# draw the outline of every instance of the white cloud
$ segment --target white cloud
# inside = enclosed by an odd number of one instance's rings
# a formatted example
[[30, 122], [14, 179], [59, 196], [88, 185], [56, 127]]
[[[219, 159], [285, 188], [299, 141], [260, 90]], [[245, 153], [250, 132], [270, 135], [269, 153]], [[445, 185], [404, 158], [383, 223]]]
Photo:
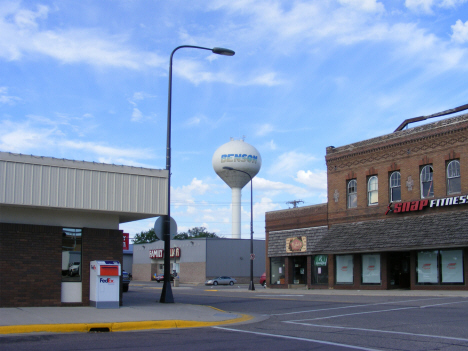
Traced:
[[140, 121], [143, 117], [143, 116], [141, 112], [137, 107], [133, 108], [132, 116], [131, 117], [131, 121], [136, 122], [136, 121]]
[[284, 153], [278, 156], [277, 160], [274, 161], [273, 164], [268, 171], [271, 174], [291, 174], [295, 173], [298, 169], [302, 168], [308, 163], [317, 159], [314, 156], [309, 154], [299, 153], [295, 151], [289, 151], [291, 152]]
[[352, 8], [360, 10], [367, 12], [383, 12], [384, 10], [384, 5], [381, 3], [375, 0], [338, 0], [342, 5], [346, 5]]
[[269, 87], [283, 84], [285, 83], [281, 80], [277, 79], [277, 74], [274, 72], [270, 72], [263, 74], [247, 80], [243, 82], [240, 83], [240, 85], [254, 85], [269, 86]]
[[312, 171], [308, 170], [308, 171], [301, 170], [297, 172], [295, 180], [300, 183], [307, 185], [309, 189], [322, 190], [327, 190], [327, 172], [324, 170], [318, 170]]
[[440, 4], [440, 7], [447, 8], [454, 8], [458, 6], [463, 4], [464, 3], [468, 2], [468, 0], [442, 0]]
[[406, 0], [405, 2], [405, 6], [409, 9], [416, 12], [423, 12], [428, 14], [432, 13], [432, 7], [434, 3], [434, 0]]
[[0, 103], [7, 104], [13, 105], [14, 103], [21, 100], [19, 97], [8, 95], [8, 88], [6, 87], [0, 87]]
[[87, 151], [100, 156], [101, 157], [107, 158], [110, 160], [127, 158], [132, 159], [146, 159], [150, 158], [150, 153], [148, 149], [142, 149], [120, 148], [105, 145], [94, 142], [88, 142], [68, 140], [62, 141], [56, 141], [56, 143], [62, 147], [66, 147], [71, 149]]
[[295, 196], [298, 195], [304, 195], [304, 188], [299, 187], [294, 185], [276, 181], [272, 181], [259, 177], [255, 177], [253, 180], [253, 185], [255, 193], [258, 191], [269, 196], [269, 197], [273, 197], [276, 195], [284, 193], [290, 194]]
[[46, 18], [48, 14], [49, 10], [46, 6], [42, 5], [37, 5], [37, 12], [32, 11], [24, 9], [19, 10], [14, 17], [14, 22], [19, 28], [30, 29], [30, 28], [34, 29], [38, 28], [37, 27], [36, 19]]
[[405, 6], [412, 11], [416, 12], [420, 12], [428, 14], [433, 14], [433, 7], [448, 8], [455, 8], [462, 4], [467, 2], [468, 0], [405, 0]]
[[[426, 29], [422, 23], [409, 21], [402, 17], [387, 16], [382, 2], [370, 0], [312, 1], [297, 1], [289, 3], [278, 1], [248, 0], [240, 1], [219, 0], [212, 4], [212, 10], [224, 10], [231, 19], [229, 29], [236, 34], [236, 39], [254, 45], [268, 46], [268, 49], [284, 55], [289, 55], [300, 47], [301, 52], [309, 49], [314, 55], [321, 54], [328, 50], [345, 45], [355, 45], [363, 42], [388, 44], [388, 54], [401, 61], [406, 60], [410, 65], [422, 68], [427, 67], [437, 72], [466, 65], [467, 49], [452, 48], [449, 42]], [[466, 1], [416, 0], [407, 0], [407, 7], [416, 11], [430, 12], [434, 6], [456, 6]], [[260, 75], [257, 79], [265, 78], [264, 85], [273, 78], [272, 84], [283, 84], [273, 72], [264, 76]], [[242, 20], [242, 27], [236, 24]], [[250, 83], [254, 82], [250, 79], [246, 79]]]
[[7, 121], [0, 124], [0, 150], [21, 153], [28, 153], [39, 145], [46, 148], [51, 147], [55, 144], [52, 141], [54, 137], [57, 133], [57, 129], [53, 128], [41, 128], [37, 129], [29, 127], [28, 123], [22, 124], [17, 124]]
[[282, 208], [278, 203], [274, 203], [270, 198], [266, 197], [262, 197], [260, 201], [261, 202], [254, 203], [254, 218], [263, 217], [265, 213], [271, 211], [278, 210]]
[[277, 149], [277, 146], [275, 142], [273, 141], [275, 140], [270, 140], [270, 141], [262, 145], [261, 149], [266, 149], [271, 150], [273, 151]]
[[455, 24], [451, 26], [453, 33], [451, 37], [452, 41], [459, 43], [464, 43], [468, 41], [468, 22], [467, 20], [464, 24], [461, 20], [457, 20]]
[[[121, 148], [109, 146], [98, 142], [88, 142], [70, 139], [67, 132], [59, 127], [70, 127], [67, 121], [54, 121], [50, 119], [37, 116], [31, 116], [27, 121], [18, 123], [7, 120], [0, 122], [0, 150], [13, 152], [38, 154], [38, 152], [44, 154], [52, 151], [59, 150], [64, 153], [78, 150], [93, 154], [92, 158], [97, 159], [101, 162], [110, 163], [115, 163], [138, 166], [143, 166], [132, 160], [137, 159], [150, 159], [152, 154], [151, 150], [123, 147]], [[74, 126], [71, 126], [73, 132]]]
[[260, 125], [260, 126], [255, 129], [257, 129], [256, 134], [258, 136], [265, 136], [265, 135], [270, 133], [274, 131], [274, 126], [268, 123], [264, 123], [266, 124]]
[[[173, 188], [171, 186], [171, 201], [176, 207], [179, 206], [193, 204], [195, 195], [201, 195], [205, 194], [208, 190], [213, 188], [213, 185], [205, 184], [203, 181], [196, 178], [193, 178], [190, 184], [182, 186], [183, 187]], [[190, 212], [190, 209], [186, 210]]]
[[126, 44], [127, 37], [122, 35], [118, 36], [110, 36], [100, 30], [80, 29], [43, 30], [38, 24], [38, 20], [47, 20], [49, 10], [46, 6], [38, 5], [35, 11], [14, 6], [3, 7], [0, 12], [0, 56], [10, 60], [18, 60], [27, 54], [37, 54], [46, 56], [64, 63], [84, 63], [95, 66], [121, 67], [131, 69], [140, 69], [145, 66], [165, 68], [167, 60], [153, 53], [138, 51]]
[[[197, 126], [203, 123], [207, 124], [209, 121], [207, 117], [203, 115], [199, 114], [197, 115], [192, 117], [187, 120], [184, 124], [185, 127], [192, 127]], [[211, 126], [211, 123], [210, 124]]]

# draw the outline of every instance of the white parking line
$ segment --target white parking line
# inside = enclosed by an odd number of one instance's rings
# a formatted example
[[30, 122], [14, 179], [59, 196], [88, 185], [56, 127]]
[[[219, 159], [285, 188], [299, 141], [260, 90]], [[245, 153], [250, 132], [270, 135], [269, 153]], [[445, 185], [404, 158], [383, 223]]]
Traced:
[[[377, 313], [394, 311], [412, 309], [427, 308], [439, 306], [444, 305], [460, 303], [468, 303], [468, 299], [467, 301], [459, 301], [447, 303], [422, 306], [405, 307], [399, 308], [382, 310], [370, 311], [360, 312], [345, 314], [313, 318], [308, 319], [294, 320], [290, 322], [296, 322], [312, 320], [316, 320], [327, 319], [336, 318], [355, 315]], [[372, 306], [370, 305], [362, 305], [365, 306]]]
[[379, 351], [378, 349], [374, 349], [344, 344], [324, 341], [322, 340], [308, 339], [304, 338], [273, 334], [264, 333], [248, 331], [234, 329], [222, 327], [212, 327], [216, 329], [231, 331], [236, 332], [246, 333], [263, 336], [273, 337], [286, 339], [317, 343], [327, 345], [339, 346], [358, 350], [375, 351]]
[[412, 309], [417, 309], [421, 307], [402, 307], [404, 308], [399, 308], [383, 310], [372, 311], [360, 312], [345, 314], [322, 317], [321, 317], [306, 319], [297, 320], [289, 321], [290, 322], [296, 322], [317, 320], [328, 319], [343, 317], [356, 315], [369, 314], [385, 312]]
[[303, 297], [304, 295], [291, 294], [287, 294], [275, 295], [269, 294], [267, 295], [255, 295], [255, 297], [272, 297], [272, 298], [280, 296], [278, 297], [290, 297], [294, 296]]
[[468, 300], [464, 301], [451, 302], [438, 304], [423, 306], [419, 307], [421, 308], [426, 308], [438, 306], [453, 304], [460, 303], [468, 303]]
[[301, 323], [292, 321], [285, 322], [286, 323], [307, 326], [327, 328], [337, 329], [354, 330], [371, 332], [382, 333], [394, 334], [414, 336], [423, 337], [428, 337], [440, 339], [444, 339], [461, 341], [468, 342], [468, 339], [462, 338], [451, 337], [432, 335], [423, 334], [419, 334], [404, 332], [391, 331], [379, 330], [360, 328], [333, 326], [321, 325], [305, 323]]
[[327, 308], [323, 309], [307, 310], [301, 311], [291, 312], [276, 314], [270, 314], [270, 316], [276, 316], [287, 315], [305, 313], [315, 312], [320, 311], [324, 311], [341, 309], [354, 308], [370, 306], [385, 305], [389, 304], [402, 303], [420, 301], [435, 300], [439, 300], [442, 298], [427, 298], [423, 299], [418, 299], [399, 301], [395, 301], [379, 303], [370, 304], [352, 305], [339, 307]]

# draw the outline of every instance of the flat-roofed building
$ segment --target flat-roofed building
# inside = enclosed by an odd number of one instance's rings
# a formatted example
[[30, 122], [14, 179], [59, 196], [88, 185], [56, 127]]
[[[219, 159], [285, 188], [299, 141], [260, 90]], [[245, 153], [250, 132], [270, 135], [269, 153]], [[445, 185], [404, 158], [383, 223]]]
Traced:
[[106, 164], [0, 152], [0, 267], [0, 307], [39, 306], [59, 306], [65, 304], [89, 305], [90, 260], [117, 260], [123, 263], [122, 234], [118, 224], [167, 214], [167, 185], [168, 171], [162, 170]]

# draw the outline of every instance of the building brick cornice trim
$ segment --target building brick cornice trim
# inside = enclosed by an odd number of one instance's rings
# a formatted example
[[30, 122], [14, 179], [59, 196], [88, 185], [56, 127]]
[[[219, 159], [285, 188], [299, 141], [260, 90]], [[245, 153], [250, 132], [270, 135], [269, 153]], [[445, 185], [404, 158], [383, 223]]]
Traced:
[[[466, 132], [468, 129], [468, 114], [464, 115], [418, 127], [393, 133], [383, 136], [359, 142], [336, 148], [331, 146], [327, 148], [327, 154], [325, 158], [328, 166], [332, 162], [338, 162], [353, 157], [386, 150], [398, 147], [409, 146], [416, 143], [430, 139], [452, 134], [462, 134], [456, 138], [456, 142], [462, 142], [467, 140]], [[414, 151], [407, 148], [407, 152]], [[458, 123], [458, 128], [453, 126]]]
[[[454, 135], [449, 141], [440, 141], [447, 145], [452, 145], [464, 142], [468, 140], [468, 124], [454, 130], [449, 130], [434, 134], [426, 135], [392, 143], [387, 143], [377, 147], [367, 148], [361, 148], [360, 151], [348, 152], [340, 156], [334, 157], [331, 155], [326, 157], [327, 168], [331, 172], [340, 170], [340, 168], [347, 168], [369, 162], [379, 161], [391, 158], [400, 158], [408, 154], [417, 152], [424, 149], [424, 150], [440, 148], [440, 143], [435, 142], [423, 147], [415, 145], [416, 146], [410, 146], [427, 140], [434, 139], [449, 135]], [[370, 156], [363, 160], [354, 160], [347, 162], [347, 160], [356, 156]], [[388, 151], [386, 154], [374, 156], [370, 154], [376, 154], [382, 151]], [[399, 150], [392, 151], [391, 149], [395, 149], [399, 147]]]

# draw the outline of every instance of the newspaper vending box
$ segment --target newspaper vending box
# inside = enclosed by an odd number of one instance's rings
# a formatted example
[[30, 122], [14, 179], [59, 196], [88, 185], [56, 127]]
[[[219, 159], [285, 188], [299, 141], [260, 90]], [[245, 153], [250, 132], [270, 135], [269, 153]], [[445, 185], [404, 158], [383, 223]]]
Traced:
[[119, 308], [120, 286], [121, 264], [117, 261], [90, 261], [90, 305], [97, 308]]

